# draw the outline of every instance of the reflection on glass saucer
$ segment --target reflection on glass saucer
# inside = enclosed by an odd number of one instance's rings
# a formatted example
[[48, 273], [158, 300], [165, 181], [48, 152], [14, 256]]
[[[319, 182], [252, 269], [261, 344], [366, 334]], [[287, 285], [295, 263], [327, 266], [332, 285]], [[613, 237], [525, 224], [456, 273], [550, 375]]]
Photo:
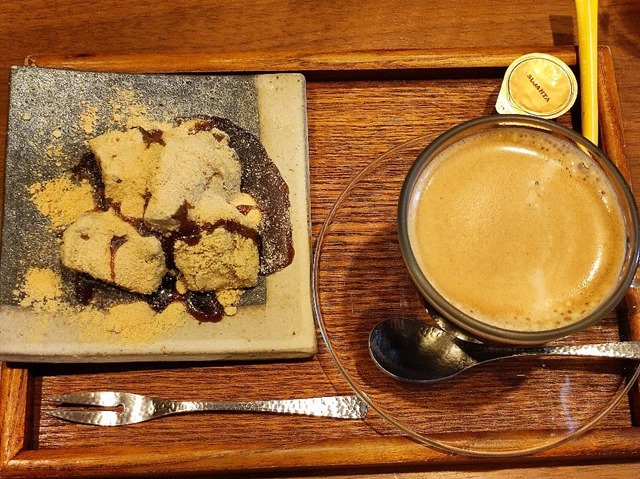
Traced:
[[[561, 444], [593, 427], [624, 399], [639, 373], [634, 362], [612, 359], [532, 357], [508, 359], [473, 368], [446, 381], [424, 384], [399, 381], [389, 376], [377, 367], [370, 355], [368, 345], [369, 334], [376, 324], [388, 318], [399, 317], [420, 318], [432, 323], [405, 269], [398, 242], [396, 223], [397, 202], [404, 178], [414, 160], [430, 141], [430, 137], [418, 137], [389, 151], [365, 167], [340, 195], [322, 227], [316, 247], [313, 269], [314, 308], [322, 334], [332, 356], [344, 376], [359, 396], [384, 418], [414, 439], [446, 451], [470, 455], [491, 456], [510, 456], [534, 453]], [[599, 325], [552, 344], [618, 341], [620, 336], [617, 316], [613, 312]]]

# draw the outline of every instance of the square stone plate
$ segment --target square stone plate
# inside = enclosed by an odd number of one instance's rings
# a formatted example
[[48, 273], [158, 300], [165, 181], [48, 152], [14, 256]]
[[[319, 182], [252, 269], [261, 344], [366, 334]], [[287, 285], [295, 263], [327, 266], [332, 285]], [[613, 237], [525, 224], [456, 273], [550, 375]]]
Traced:
[[[241, 75], [177, 75], [92, 73], [30, 67], [17, 67], [12, 70], [5, 179], [5, 195], [0, 263], [0, 360], [36, 362], [94, 362], [275, 359], [309, 357], [316, 353], [316, 337], [311, 303], [310, 280], [310, 245], [309, 188], [305, 79], [297, 74]], [[20, 292], [30, 271], [55, 271], [62, 280], [62, 290], [72, 291], [71, 275], [60, 266], [59, 240], [50, 230], [49, 220], [42, 215], [33, 203], [29, 189], [32, 185], [58, 177], [72, 168], [88, 151], [87, 140], [110, 129], [126, 127], [131, 122], [145, 120], [161, 121], [202, 115], [224, 117], [258, 137], [289, 187], [294, 258], [289, 266], [266, 278], [266, 300], [239, 307], [237, 315], [224, 317], [220, 322], [186, 321], [148, 324], [134, 314], [117, 323], [85, 321], [80, 313], [63, 313], [45, 308], [26, 307]], [[44, 300], [47, 290], [33, 293]], [[54, 300], [66, 301], [64, 296]]]

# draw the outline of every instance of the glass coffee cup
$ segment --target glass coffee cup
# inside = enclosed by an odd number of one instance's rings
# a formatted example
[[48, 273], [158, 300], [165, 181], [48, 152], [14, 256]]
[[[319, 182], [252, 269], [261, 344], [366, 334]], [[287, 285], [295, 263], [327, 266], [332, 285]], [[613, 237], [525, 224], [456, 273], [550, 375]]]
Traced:
[[398, 205], [398, 227], [400, 246], [408, 272], [426, 302], [449, 323], [481, 341], [517, 345], [540, 344], [566, 336], [597, 323], [621, 302], [635, 275], [639, 256], [639, 222], [637, 208], [630, 189], [619, 171], [603, 152], [581, 135], [552, 121], [518, 115], [502, 115], [479, 118], [459, 125], [441, 135], [419, 155], [405, 178]]

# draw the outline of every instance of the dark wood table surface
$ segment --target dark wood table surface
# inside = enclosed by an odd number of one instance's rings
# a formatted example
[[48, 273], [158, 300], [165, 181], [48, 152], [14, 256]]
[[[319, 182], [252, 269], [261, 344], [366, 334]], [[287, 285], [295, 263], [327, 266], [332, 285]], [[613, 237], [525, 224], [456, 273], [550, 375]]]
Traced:
[[[574, 2], [570, 0], [509, 1], [477, 0], [422, 0], [314, 2], [265, 0], [224, 1], [198, 0], [153, 1], [149, 0], [105, 0], [94, 2], [67, 0], [0, 0], [0, 158], [4, 158], [6, 137], [9, 74], [11, 65], [22, 65], [28, 56], [51, 55], [116, 55], [143, 54], [192, 55], [212, 53], [218, 55], [284, 55], [327, 52], [333, 54], [367, 51], [517, 48], [567, 46], [577, 45], [577, 25]], [[610, 46], [616, 74], [627, 158], [633, 184], [640, 185], [640, 35], [640, 3], [636, 0], [601, 0], [599, 8], [599, 44]], [[415, 478], [419, 477], [448, 478], [588, 477], [591, 473], [603, 478], [640, 477], [640, 462], [625, 460], [614, 463], [592, 461], [588, 464], [558, 464], [553, 467], [521, 464], [464, 466], [455, 470], [406, 470], [396, 473], [388, 470], [363, 472], [363, 476]], [[343, 477], [337, 470], [326, 477]], [[313, 471], [316, 477], [322, 476], [324, 471]]]

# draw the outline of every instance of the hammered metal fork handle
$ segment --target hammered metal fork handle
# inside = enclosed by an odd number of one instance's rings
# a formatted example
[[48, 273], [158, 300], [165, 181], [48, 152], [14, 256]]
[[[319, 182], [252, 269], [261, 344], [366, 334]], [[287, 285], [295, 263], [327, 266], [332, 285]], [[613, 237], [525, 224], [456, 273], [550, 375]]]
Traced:
[[162, 415], [181, 413], [207, 411], [252, 412], [265, 412], [327, 417], [349, 419], [360, 419], [366, 416], [367, 405], [354, 396], [333, 396], [327, 397], [281, 400], [274, 400], [238, 402], [216, 402], [176, 401], [156, 399], [156, 409], [154, 417]]

